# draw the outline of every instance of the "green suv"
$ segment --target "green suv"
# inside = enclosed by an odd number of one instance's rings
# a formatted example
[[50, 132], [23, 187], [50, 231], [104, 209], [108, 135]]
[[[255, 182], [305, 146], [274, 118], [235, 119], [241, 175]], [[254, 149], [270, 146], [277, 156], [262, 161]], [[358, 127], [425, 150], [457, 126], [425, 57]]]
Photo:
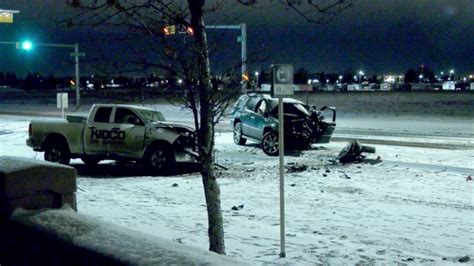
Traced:
[[[233, 138], [235, 143], [239, 145], [245, 145], [246, 141], [250, 140], [261, 144], [261, 147], [266, 154], [272, 156], [278, 155], [278, 99], [262, 94], [252, 94], [254, 93], [241, 96], [234, 105], [232, 112], [231, 125], [233, 128]], [[336, 112], [335, 108], [331, 107], [322, 107], [319, 111], [314, 108], [310, 108], [302, 102], [291, 98], [283, 98], [284, 110], [284, 128], [285, 148], [292, 149], [307, 149], [314, 143], [329, 143], [330, 139], [335, 128]], [[332, 112], [332, 121], [328, 122], [324, 121], [322, 113], [326, 111]]]

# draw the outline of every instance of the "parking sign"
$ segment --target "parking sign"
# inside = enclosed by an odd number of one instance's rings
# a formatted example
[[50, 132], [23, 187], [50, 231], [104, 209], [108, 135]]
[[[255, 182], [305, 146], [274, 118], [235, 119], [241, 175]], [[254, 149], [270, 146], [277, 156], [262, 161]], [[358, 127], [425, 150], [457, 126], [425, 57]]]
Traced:
[[280, 97], [293, 95], [294, 88], [293, 81], [293, 75], [294, 73], [292, 65], [284, 64], [278, 65], [271, 65], [273, 75], [272, 90], [272, 96], [276, 97]]

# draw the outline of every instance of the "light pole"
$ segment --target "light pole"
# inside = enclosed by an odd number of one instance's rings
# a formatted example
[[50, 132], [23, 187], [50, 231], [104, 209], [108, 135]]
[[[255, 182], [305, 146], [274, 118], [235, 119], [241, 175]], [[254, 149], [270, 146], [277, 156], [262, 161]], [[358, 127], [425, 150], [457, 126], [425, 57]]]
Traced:
[[421, 73], [419, 76], [419, 83], [422, 83], [423, 76]]
[[75, 57], [75, 76], [76, 98], [76, 109], [80, 109], [80, 93], [79, 62], [79, 57], [85, 56], [85, 53], [79, 52], [79, 44], [68, 44], [46, 43], [32, 43], [31, 41], [15, 42], [8, 41], [6, 42], [0, 42], [0, 44], [5, 44], [16, 45], [20, 49], [29, 51], [35, 46], [57, 47], [60, 48], [73, 48], [75, 52], [69, 55]]
[[450, 81], [454, 80], [454, 74], [453, 76], [454, 72], [454, 69], [451, 69], [449, 73], [450, 73], [449, 81], [450, 79]]
[[362, 71], [363, 70], [359, 71], [359, 82], [361, 85], [362, 81], [362, 77], [364, 76], [364, 72]]

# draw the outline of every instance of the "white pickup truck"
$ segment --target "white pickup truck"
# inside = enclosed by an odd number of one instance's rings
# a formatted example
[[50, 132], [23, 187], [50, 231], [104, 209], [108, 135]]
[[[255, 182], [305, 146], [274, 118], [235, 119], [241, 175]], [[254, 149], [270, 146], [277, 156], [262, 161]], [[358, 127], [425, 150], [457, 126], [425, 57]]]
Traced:
[[129, 105], [97, 104], [91, 107], [88, 117], [76, 116], [69, 116], [65, 119], [49, 120], [32, 120], [29, 125], [29, 137], [25, 143], [36, 151], [44, 151], [44, 159], [48, 161], [57, 162], [64, 164], [69, 164], [71, 158], [80, 158], [85, 164], [94, 165], [103, 160], [108, 159], [120, 161], [135, 161], [145, 163], [150, 169], [156, 173], [164, 172], [173, 169], [176, 161], [188, 161], [194, 159], [196, 144], [194, 130], [189, 126], [181, 124], [166, 122], [161, 112], [147, 108]]

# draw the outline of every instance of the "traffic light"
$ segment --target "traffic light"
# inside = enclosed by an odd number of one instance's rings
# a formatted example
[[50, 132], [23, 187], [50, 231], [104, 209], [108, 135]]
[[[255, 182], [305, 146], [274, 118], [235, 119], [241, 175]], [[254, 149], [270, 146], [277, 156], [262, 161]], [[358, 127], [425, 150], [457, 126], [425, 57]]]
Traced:
[[163, 33], [166, 35], [171, 35], [176, 33], [176, 29], [175, 25], [167, 25], [163, 27]]
[[187, 26], [186, 29], [186, 34], [191, 35], [195, 34], [194, 33], [194, 31], [192, 27], [191, 26]]
[[33, 43], [31, 41], [27, 40], [21, 42], [17, 42], [16, 44], [16, 48], [18, 49], [20, 49], [24, 50], [29, 51], [33, 49]]
[[167, 25], [162, 28], [162, 31], [164, 35], [172, 35], [177, 33], [182, 34], [192, 35], [194, 34], [194, 30], [191, 26], [179, 25]]
[[242, 73], [242, 81], [247, 82], [251, 81], [250, 80], [250, 77], [248, 73], [244, 73], [243, 75]]

